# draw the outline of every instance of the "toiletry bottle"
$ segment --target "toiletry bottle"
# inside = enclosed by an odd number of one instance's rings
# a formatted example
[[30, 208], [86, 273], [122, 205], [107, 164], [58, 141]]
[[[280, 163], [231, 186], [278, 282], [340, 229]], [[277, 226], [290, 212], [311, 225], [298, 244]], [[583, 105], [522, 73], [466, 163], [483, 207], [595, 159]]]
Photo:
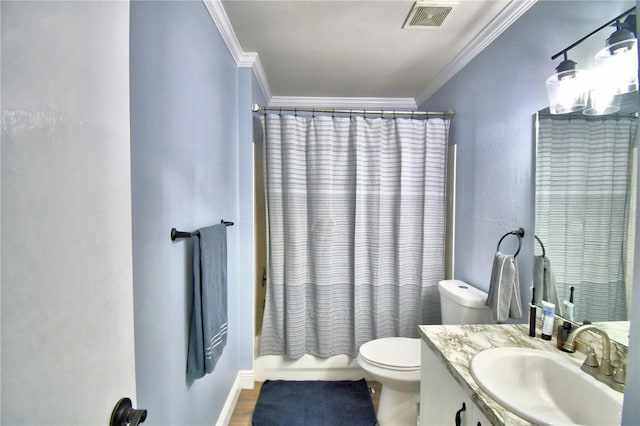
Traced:
[[564, 348], [564, 344], [572, 330], [572, 324], [568, 321], [564, 321], [563, 324], [558, 326], [557, 333], [557, 348], [563, 351], [568, 351]]
[[542, 317], [543, 321], [542, 328], [542, 333], [541, 337], [545, 340], [551, 340], [553, 328], [555, 311], [555, 304], [542, 300]]

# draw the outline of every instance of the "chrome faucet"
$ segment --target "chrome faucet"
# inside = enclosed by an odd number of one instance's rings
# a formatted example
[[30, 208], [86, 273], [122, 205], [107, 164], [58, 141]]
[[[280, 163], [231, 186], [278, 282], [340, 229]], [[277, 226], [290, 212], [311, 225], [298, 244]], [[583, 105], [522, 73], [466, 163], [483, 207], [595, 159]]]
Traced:
[[591, 331], [600, 335], [602, 339], [602, 357], [599, 363], [596, 355], [591, 347], [588, 347], [587, 357], [581, 368], [584, 371], [617, 391], [624, 392], [624, 367], [612, 368], [610, 359], [611, 349], [611, 343], [608, 334], [602, 329], [592, 324], [588, 324], [579, 327], [570, 333], [564, 345], [564, 349], [571, 353], [575, 352], [575, 339], [582, 333], [586, 331]]

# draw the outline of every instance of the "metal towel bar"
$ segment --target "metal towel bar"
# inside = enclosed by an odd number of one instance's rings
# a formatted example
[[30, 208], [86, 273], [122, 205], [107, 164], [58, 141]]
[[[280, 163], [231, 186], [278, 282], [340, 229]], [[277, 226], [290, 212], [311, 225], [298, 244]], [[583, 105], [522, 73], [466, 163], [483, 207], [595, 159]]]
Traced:
[[[176, 228], [172, 228], [171, 231], [171, 240], [174, 241], [179, 238], [189, 238], [193, 236], [198, 236], [200, 235], [199, 231], [190, 232], [178, 231], [177, 232]], [[220, 223], [225, 225], [226, 226], [233, 226], [234, 222], [222, 220], [221, 219]]]

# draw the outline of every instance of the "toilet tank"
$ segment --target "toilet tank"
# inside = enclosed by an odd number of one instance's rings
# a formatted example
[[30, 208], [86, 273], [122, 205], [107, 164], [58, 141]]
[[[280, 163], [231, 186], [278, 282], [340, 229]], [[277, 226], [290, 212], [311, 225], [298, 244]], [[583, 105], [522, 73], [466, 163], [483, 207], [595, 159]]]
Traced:
[[488, 294], [460, 280], [444, 280], [439, 282], [439, 288], [441, 307], [441, 316], [442, 324], [489, 324], [495, 322], [492, 317], [492, 311], [485, 305]]

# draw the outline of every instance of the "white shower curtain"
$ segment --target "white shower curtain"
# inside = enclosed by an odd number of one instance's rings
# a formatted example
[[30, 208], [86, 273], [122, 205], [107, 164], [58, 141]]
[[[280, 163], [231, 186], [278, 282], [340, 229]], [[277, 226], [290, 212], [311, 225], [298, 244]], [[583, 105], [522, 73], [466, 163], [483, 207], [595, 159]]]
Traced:
[[536, 159], [536, 234], [543, 242], [554, 273], [560, 299], [569, 300], [570, 287], [575, 287], [574, 319], [581, 322], [585, 320], [596, 321], [627, 320], [625, 283], [628, 251], [631, 195], [636, 192], [630, 189], [633, 144], [636, 124], [636, 118], [616, 117], [608, 119], [564, 118], [540, 118]]
[[325, 357], [341, 354], [355, 355], [360, 345], [372, 339], [391, 336], [418, 337], [418, 324], [439, 323], [440, 313], [437, 284], [444, 276], [446, 154], [449, 120], [440, 118], [425, 120], [319, 116], [269, 115], [263, 117], [266, 151], [265, 179], [267, 203], [268, 241], [268, 279], [265, 312], [261, 340], [261, 354], [282, 354], [295, 359], [307, 354]]

